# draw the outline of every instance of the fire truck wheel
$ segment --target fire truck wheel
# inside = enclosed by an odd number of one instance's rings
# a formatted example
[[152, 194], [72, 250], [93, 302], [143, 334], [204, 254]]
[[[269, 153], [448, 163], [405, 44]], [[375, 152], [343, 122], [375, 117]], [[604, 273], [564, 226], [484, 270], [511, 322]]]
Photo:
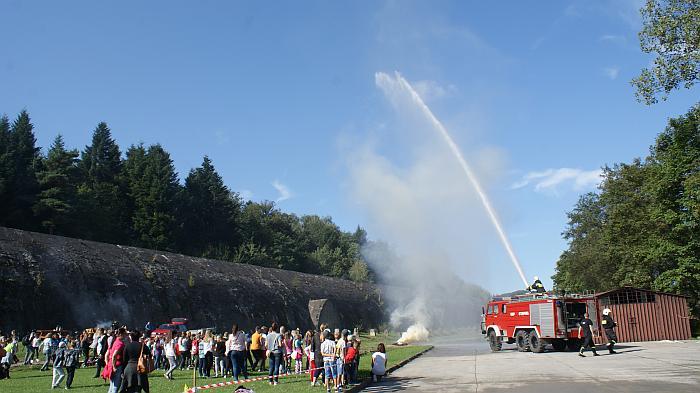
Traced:
[[492, 329], [489, 333], [488, 338], [489, 344], [492, 351], [495, 352], [500, 351], [502, 348], [502, 338], [497, 336], [495, 332]]
[[520, 330], [516, 335], [516, 340], [518, 351], [522, 352], [526, 352], [530, 350], [529, 337], [529, 332], [528, 332], [524, 330]]
[[552, 343], [553, 348], [557, 351], [564, 351], [566, 348], [566, 343], [565, 341], [560, 339], [555, 339], [557, 340], [553, 340]]
[[544, 352], [546, 344], [546, 340], [542, 339], [539, 338], [535, 332], [532, 332], [529, 336], [529, 342], [531, 351], [535, 353], [540, 353]]

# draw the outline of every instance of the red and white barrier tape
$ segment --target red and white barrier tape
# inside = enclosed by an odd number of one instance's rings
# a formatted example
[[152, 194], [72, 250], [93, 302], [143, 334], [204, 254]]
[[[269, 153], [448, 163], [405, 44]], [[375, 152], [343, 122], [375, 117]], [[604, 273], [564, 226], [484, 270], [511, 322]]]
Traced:
[[[191, 388], [186, 391], [189, 393], [196, 393], [197, 391], [234, 385], [240, 385], [246, 383], [268, 380], [274, 376], [265, 375], [267, 376], [254, 377], [256, 378], [241, 379], [240, 378], [238, 382], [234, 381], [226, 381], [218, 383], [210, 384]], [[319, 367], [315, 368], [302, 371], [299, 374], [295, 373], [280, 373], [277, 377], [297, 376], [299, 375], [308, 374], [313, 371], [320, 370], [324, 369], [324, 367]]]

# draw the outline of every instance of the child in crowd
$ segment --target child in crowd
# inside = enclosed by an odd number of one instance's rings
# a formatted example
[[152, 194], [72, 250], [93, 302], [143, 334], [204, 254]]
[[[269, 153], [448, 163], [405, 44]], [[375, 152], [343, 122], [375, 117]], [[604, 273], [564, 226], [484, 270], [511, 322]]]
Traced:
[[69, 342], [65, 351], [64, 356], [64, 365], [66, 373], [65, 385], [66, 389], [70, 389], [72, 385], [74, 379], [75, 371], [79, 364], [80, 350], [76, 347], [75, 342]]
[[383, 343], [379, 343], [376, 352], [372, 354], [372, 360], [371, 369], [372, 381], [376, 382], [380, 381], [382, 377], [386, 374], [387, 359], [385, 346]]
[[292, 353], [295, 361], [295, 373], [300, 375], [303, 367], [303, 355], [304, 351], [302, 337], [298, 330], [294, 340], [294, 349]]
[[283, 336], [284, 354], [284, 366], [283, 368], [285, 373], [291, 372], [292, 362], [293, 344], [293, 340], [292, 336], [293, 332], [286, 331]]
[[355, 379], [356, 375], [357, 359], [359, 351], [359, 341], [350, 338], [350, 345], [346, 351], [344, 366], [344, 377], [347, 384], [357, 383]]

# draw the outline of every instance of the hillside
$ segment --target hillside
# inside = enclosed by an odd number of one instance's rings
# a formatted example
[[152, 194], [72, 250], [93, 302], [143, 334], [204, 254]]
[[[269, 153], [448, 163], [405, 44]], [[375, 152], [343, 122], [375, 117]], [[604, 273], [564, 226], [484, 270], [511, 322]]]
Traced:
[[322, 276], [189, 256], [140, 248], [114, 245], [0, 227], [0, 274], [3, 284], [0, 288], [0, 329], [50, 328], [59, 323], [66, 328], [82, 328], [113, 319], [139, 328], [147, 321], [162, 322], [174, 317], [189, 317], [193, 327], [214, 326], [226, 329], [235, 321], [246, 328], [275, 321], [295, 327], [308, 328], [313, 324], [308, 306], [311, 300], [327, 299], [343, 326], [375, 327], [382, 321], [383, 315], [379, 292], [375, 286]]

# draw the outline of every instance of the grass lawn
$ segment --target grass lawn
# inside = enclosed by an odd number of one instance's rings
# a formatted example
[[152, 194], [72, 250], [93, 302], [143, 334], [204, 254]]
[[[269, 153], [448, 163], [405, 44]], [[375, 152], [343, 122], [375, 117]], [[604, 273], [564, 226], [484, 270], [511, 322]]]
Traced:
[[[40, 365], [13, 367], [10, 379], [0, 380], [0, 392], [5, 393], [44, 392], [51, 391], [51, 371], [39, 372]], [[271, 386], [265, 381], [246, 383], [245, 386], [261, 393], [268, 392], [323, 392], [322, 388], [318, 387], [314, 388], [309, 385], [309, 375], [281, 377], [279, 386]], [[168, 380], [163, 377], [163, 371], [157, 370], [150, 375], [150, 381], [151, 392], [158, 393], [182, 393], [184, 385], [192, 386], [193, 371], [175, 371], [173, 381]], [[105, 393], [109, 386], [100, 378], [92, 379], [95, 371], [93, 367], [86, 369], [77, 369], [74, 382], [71, 390], [83, 393]], [[387, 344], [388, 368], [424, 350], [427, 346], [409, 346], [399, 347]], [[390, 343], [396, 340], [396, 335], [374, 337], [362, 336], [362, 352], [373, 352], [378, 342]], [[368, 377], [371, 359], [369, 353], [364, 353], [361, 358], [359, 375], [361, 379]], [[197, 385], [222, 382], [223, 378], [198, 379]], [[213, 392], [234, 392], [234, 385], [207, 390]], [[263, 375], [263, 373], [251, 373], [252, 377]], [[23, 356], [17, 356], [22, 360]]]

